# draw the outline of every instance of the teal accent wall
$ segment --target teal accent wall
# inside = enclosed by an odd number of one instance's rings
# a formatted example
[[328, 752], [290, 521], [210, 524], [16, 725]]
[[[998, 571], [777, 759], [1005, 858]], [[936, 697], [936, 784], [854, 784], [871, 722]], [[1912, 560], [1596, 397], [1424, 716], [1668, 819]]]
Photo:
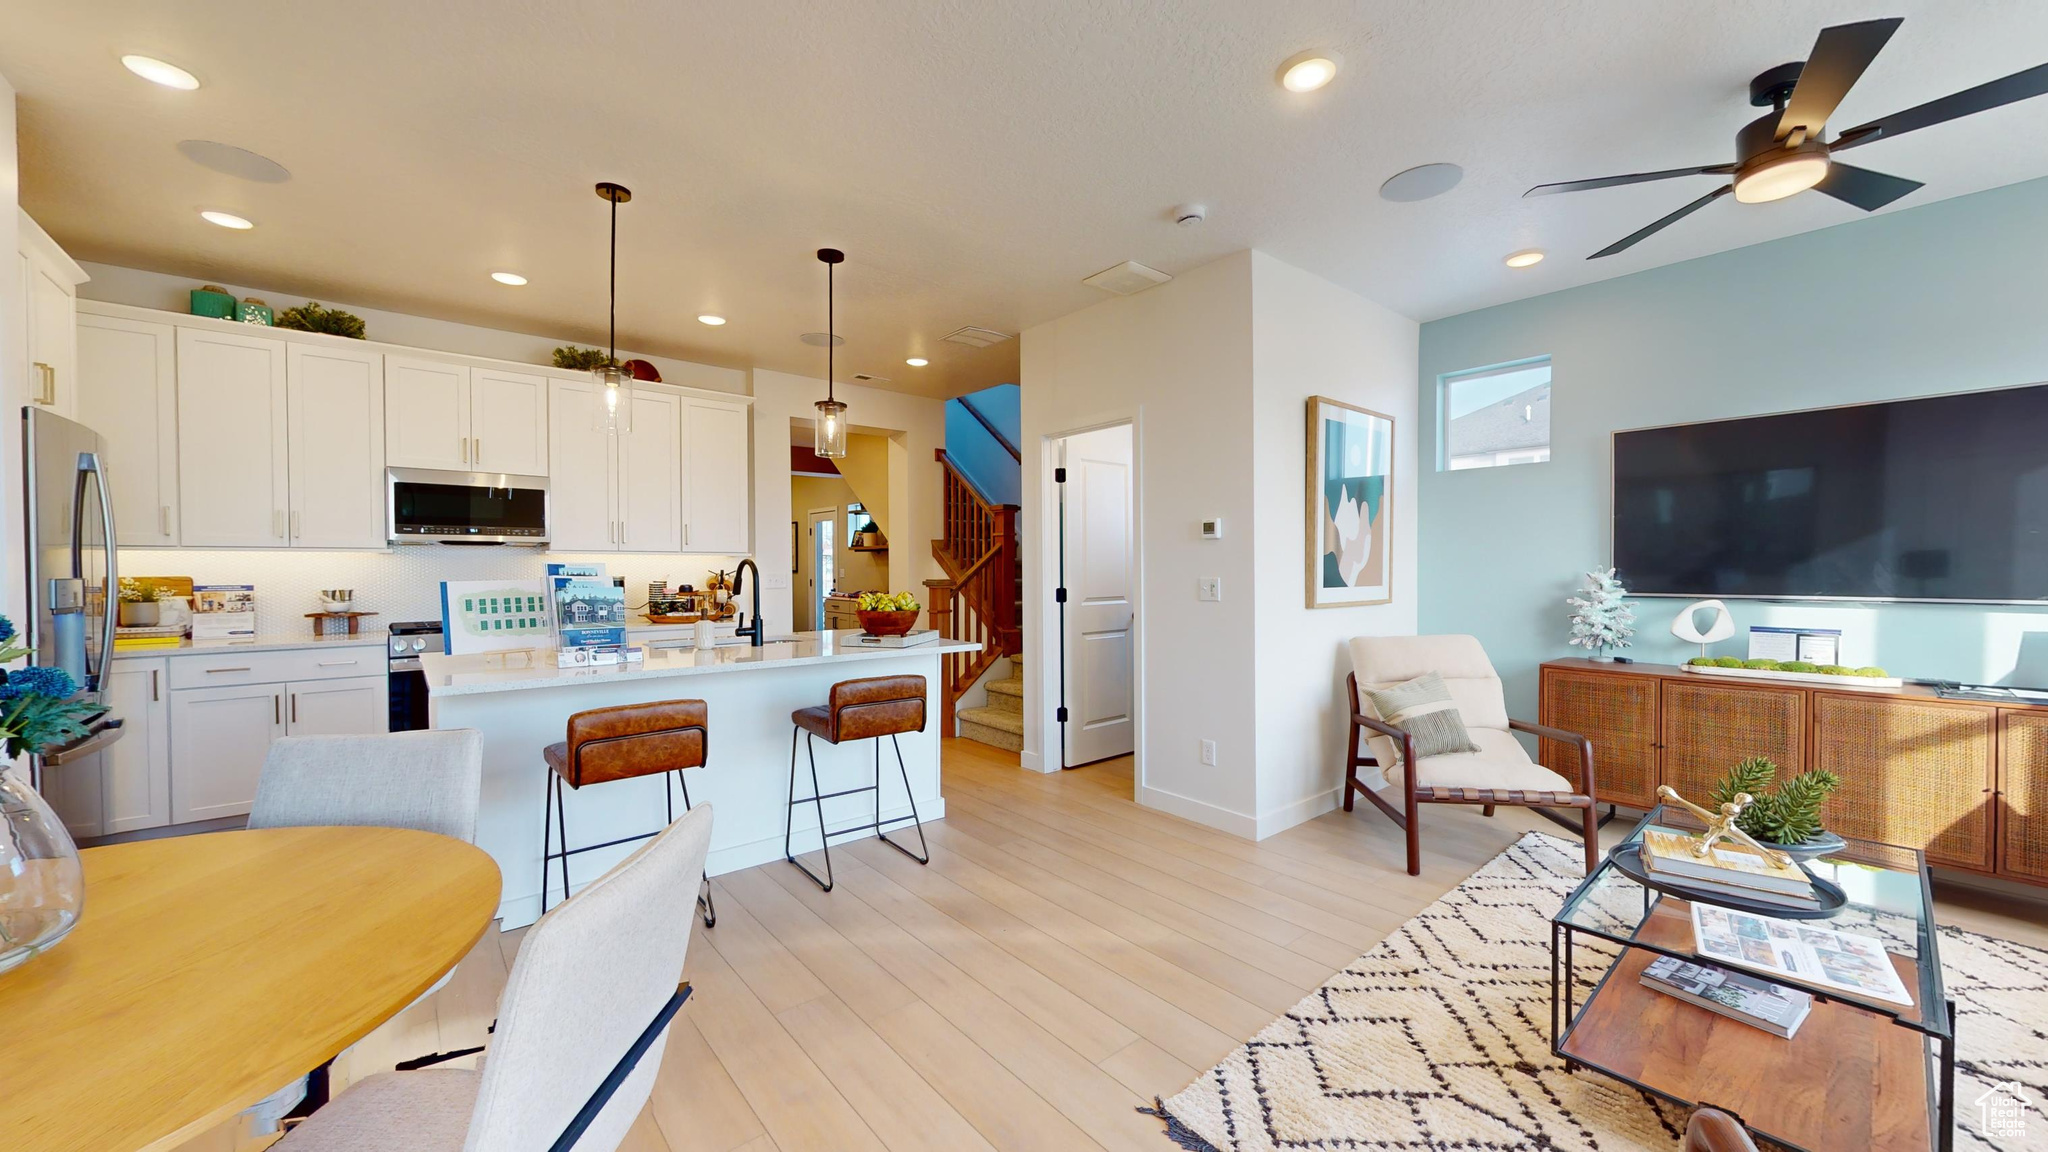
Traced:
[[[1482, 641], [1507, 683], [1511, 712], [1534, 718], [1538, 664], [1569, 654], [1566, 600], [1588, 568], [1608, 563], [1610, 433], [1623, 429], [2048, 381], [2048, 178], [2000, 188], [1427, 323], [1420, 336], [1419, 623], [1422, 633], [1472, 633]], [[1842, 628], [1846, 663], [1878, 663], [1897, 675], [2048, 687], [2048, 608], [1878, 604], [1832, 605], [1730, 600], [1738, 631], [1713, 654], [1743, 654], [1752, 623]], [[1552, 457], [1550, 463], [1454, 472], [1436, 472], [1440, 375], [1542, 355], [1553, 358]], [[1667, 631], [1683, 600], [1639, 600], [1635, 658], [1670, 663], [1698, 653]], [[1724, 203], [1709, 211], [1756, 210]]]

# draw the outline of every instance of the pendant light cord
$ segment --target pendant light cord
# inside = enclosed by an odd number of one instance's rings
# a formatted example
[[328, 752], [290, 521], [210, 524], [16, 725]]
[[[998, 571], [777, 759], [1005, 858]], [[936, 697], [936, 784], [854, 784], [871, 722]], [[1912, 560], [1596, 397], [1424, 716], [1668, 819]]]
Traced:
[[836, 338], [835, 319], [834, 265], [828, 262], [828, 401], [834, 400]]
[[616, 192], [607, 196], [611, 204], [610, 223], [609, 316], [608, 358], [616, 363], [616, 216], [618, 201]]

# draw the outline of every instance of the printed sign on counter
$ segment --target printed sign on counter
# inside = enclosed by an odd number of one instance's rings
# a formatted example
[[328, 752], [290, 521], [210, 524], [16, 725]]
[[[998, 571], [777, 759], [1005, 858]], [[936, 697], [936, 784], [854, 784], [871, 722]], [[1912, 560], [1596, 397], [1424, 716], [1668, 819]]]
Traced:
[[552, 631], [547, 599], [547, 580], [446, 581], [441, 583], [442, 621], [447, 653], [453, 655], [549, 646]]

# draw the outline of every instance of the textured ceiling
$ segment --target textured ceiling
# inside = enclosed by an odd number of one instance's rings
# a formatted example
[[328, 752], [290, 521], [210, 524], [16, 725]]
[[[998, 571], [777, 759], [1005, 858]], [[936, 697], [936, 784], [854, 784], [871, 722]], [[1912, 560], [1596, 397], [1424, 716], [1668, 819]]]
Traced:
[[[938, 341], [966, 323], [1012, 332], [1105, 298], [1078, 280], [1127, 257], [1176, 274], [1240, 247], [1256, 247], [1423, 320], [1856, 219], [1863, 213], [1815, 193], [1768, 205], [1716, 204], [1620, 256], [1588, 264], [1581, 257], [1709, 189], [1709, 177], [1522, 201], [1532, 183], [1728, 161], [1752, 74], [1806, 54], [1824, 23], [1904, 14], [1905, 25], [1834, 118], [1842, 127], [2048, 60], [2048, 5], [2035, 0], [1893, 0], [1882, 8], [1837, 1], [1623, 0], [1248, 4], [1238, 0], [1070, 0], [711, 4], [624, 0], [234, 5], [0, 0], [0, 69], [19, 90], [24, 205], [76, 256], [522, 330], [603, 340], [605, 208], [590, 185], [615, 178], [636, 193], [621, 213], [620, 344], [684, 358], [819, 374], [824, 356], [795, 338], [825, 324], [819, 246], [841, 246], [839, 376], [872, 371], [898, 389], [950, 395], [1015, 377], [1015, 342], [978, 352]], [[1858, 150], [1855, 163], [1928, 182], [1889, 211], [2048, 174], [2048, 97]], [[286, 183], [255, 184], [200, 169], [174, 147], [187, 137], [223, 141], [272, 157], [292, 171]], [[1463, 165], [1465, 182], [1437, 200], [1395, 205], [1375, 193], [1389, 174], [1432, 160]], [[1306, 47], [1335, 47], [1345, 68], [1324, 92], [1290, 95], [1273, 82], [1278, 62]], [[197, 93], [154, 87], [118, 66], [129, 51], [163, 57], [201, 76]], [[260, 227], [234, 234], [198, 221], [201, 205], [241, 212]], [[1187, 200], [1209, 206], [1207, 224], [1177, 228], [1167, 212]], [[1500, 257], [1531, 246], [1552, 254], [1533, 270], [1506, 270]], [[486, 279], [501, 267], [532, 278], [517, 290]], [[716, 330], [694, 322], [706, 310], [731, 318]]]

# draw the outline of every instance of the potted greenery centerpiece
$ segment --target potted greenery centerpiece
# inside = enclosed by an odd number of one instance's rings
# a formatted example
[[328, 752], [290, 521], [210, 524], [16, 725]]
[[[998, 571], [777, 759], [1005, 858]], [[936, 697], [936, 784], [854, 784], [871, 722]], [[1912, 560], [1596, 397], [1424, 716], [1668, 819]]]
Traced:
[[118, 623], [123, 626], [134, 627], [155, 627], [160, 621], [158, 602], [154, 589], [131, 577], [122, 577], [118, 585]]
[[[0, 914], [0, 973], [55, 945], [75, 926], [82, 912], [84, 888], [79, 854], [62, 821], [20, 773], [0, 771]], [[9, 759], [87, 736], [89, 723], [106, 711], [100, 704], [74, 699], [79, 690], [69, 674], [58, 668], [29, 665], [0, 672], [0, 750]], [[10, 621], [0, 616], [0, 665], [29, 655]]]
[[866, 592], [859, 595], [857, 617], [864, 633], [876, 636], [899, 636], [907, 634], [914, 626], [921, 607], [912, 593]]
[[1822, 803], [1842, 784], [1839, 776], [1825, 769], [1810, 769], [1782, 782], [1777, 781], [1778, 765], [1766, 757], [1750, 757], [1737, 764], [1713, 787], [1708, 806], [1716, 809], [1745, 793], [1752, 799], [1737, 817], [1736, 826], [1762, 844], [1803, 860], [1841, 850], [1846, 845], [1841, 837], [1824, 829], [1819, 816]]

